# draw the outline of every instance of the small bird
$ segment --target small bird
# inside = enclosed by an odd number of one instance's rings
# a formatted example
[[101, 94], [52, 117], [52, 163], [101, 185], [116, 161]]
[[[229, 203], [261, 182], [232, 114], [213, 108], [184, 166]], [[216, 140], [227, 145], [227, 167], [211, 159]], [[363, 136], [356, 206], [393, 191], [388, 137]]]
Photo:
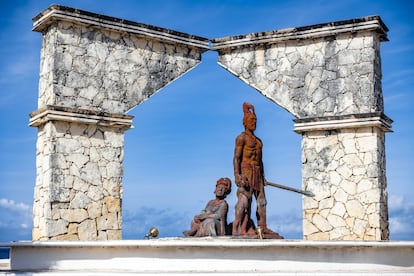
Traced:
[[145, 238], [149, 239], [152, 238], [156, 238], [158, 236], [159, 232], [159, 230], [155, 227], [151, 227], [148, 232], [145, 236]]

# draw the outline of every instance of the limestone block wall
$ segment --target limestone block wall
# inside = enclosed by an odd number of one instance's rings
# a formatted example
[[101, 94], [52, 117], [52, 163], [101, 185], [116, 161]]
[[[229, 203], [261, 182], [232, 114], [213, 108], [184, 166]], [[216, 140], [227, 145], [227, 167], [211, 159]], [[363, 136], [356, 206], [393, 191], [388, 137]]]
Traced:
[[[33, 19], [34, 30], [43, 34], [40, 73], [38, 110], [31, 114], [30, 125], [38, 128], [37, 156], [37, 173], [35, 189], [33, 240], [96, 240], [121, 239], [122, 221], [122, 172], [124, 132], [131, 127], [132, 118], [125, 113], [201, 62], [202, 53], [210, 48], [208, 39], [153, 26], [56, 5], [52, 5]], [[214, 39], [211, 49], [219, 52], [219, 64], [295, 116], [295, 131], [302, 135], [302, 187], [315, 193], [315, 198], [303, 197], [304, 218], [303, 229], [304, 239], [342, 239], [379, 240], [388, 238], [388, 222], [385, 168], [384, 132], [390, 131], [392, 121], [384, 115], [381, 81], [380, 41], [386, 41], [387, 28], [378, 16], [361, 18], [303, 27]]]
[[122, 215], [121, 210], [122, 188], [121, 182], [123, 168], [122, 164], [124, 153], [123, 145], [124, 137], [124, 131], [121, 127], [116, 129], [99, 124], [90, 124], [53, 119], [40, 125], [37, 143], [37, 172], [34, 199], [33, 219], [34, 221], [33, 240], [105, 240], [122, 239]]
[[130, 21], [104, 16], [60, 6], [54, 5], [34, 18], [34, 30], [43, 33], [39, 87], [39, 108], [48, 105], [62, 106], [122, 114], [134, 107], [160, 89], [201, 62], [201, 53], [208, 49], [207, 39]]
[[299, 28], [280, 30], [242, 36], [229, 37], [213, 40], [213, 48], [219, 52], [219, 57], [218, 61], [220, 65], [298, 118], [311, 117], [318, 117], [383, 111], [379, 46], [380, 41], [385, 40], [386, 27], [378, 17], [369, 17], [357, 20], [338, 22], [334, 24], [324, 24]]
[[223, 67], [295, 116], [295, 131], [302, 135], [302, 188], [311, 191], [315, 194], [315, 198], [303, 197], [304, 218], [303, 229], [304, 239], [317, 240], [380, 240], [388, 238], [388, 224], [385, 167], [384, 132], [390, 131], [391, 121], [384, 114], [381, 80], [380, 42], [387, 40], [386, 33], [388, 29], [378, 16], [368, 17], [317, 25], [222, 38], [213, 40], [213, 48], [219, 52], [219, 64]]
[[313, 191], [316, 197], [303, 197], [303, 234], [305, 239], [312, 240], [379, 240], [388, 239], [388, 221], [385, 170], [383, 166], [385, 159], [384, 146], [384, 132], [374, 126], [348, 129], [311, 131], [304, 133], [302, 141], [302, 174], [305, 189]]
[[38, 128], [37, 154], [36, 164], [37, 170], [33, 214], [34, 219], [33, 240], [113, 240], [122, 238], [122, 187], [124, 144], [124, 132], [131, 127], [133, 117], [125, 114], [131, 109], [201, 62], [201, 53], [208, 49], [208, 40], [203, 38], [166, 29], [92, 13], [62, 6], [52, 5], [33, 19], [34, 23], [34, 31], [42, 32], [43, 36], [40, 72], [38, 110], [31, 114], [30, 125]]

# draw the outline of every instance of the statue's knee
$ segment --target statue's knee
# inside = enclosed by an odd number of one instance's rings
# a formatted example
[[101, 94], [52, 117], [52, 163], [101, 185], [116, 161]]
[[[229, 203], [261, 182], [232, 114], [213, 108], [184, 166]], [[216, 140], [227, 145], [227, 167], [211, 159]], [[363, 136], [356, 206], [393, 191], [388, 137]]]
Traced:
[[267, 202], [266, 199], [262, 198], [263, 199], [258, 199], [257, 201], [257, 205], [261, 207], [262, 207], [266, 206]]

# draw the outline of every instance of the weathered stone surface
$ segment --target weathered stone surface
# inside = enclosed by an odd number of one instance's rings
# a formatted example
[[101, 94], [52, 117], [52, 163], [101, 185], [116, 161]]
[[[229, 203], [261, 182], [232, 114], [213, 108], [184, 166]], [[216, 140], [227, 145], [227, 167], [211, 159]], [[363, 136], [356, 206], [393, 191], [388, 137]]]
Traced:
[[78, 229], [78, 234], [79, 240], [96, 240], [97, 238], [97, 229], [95, 220], [92, 220], [88, 219], [79, 224]]
[[118, 240], [122, 239], [122, 231], [120, 230], [106, 230], [107, 234], [108, 240]]
[[[92, 26], [81, 25], [77, 22], [78, 18], [73, 17], [71, 22], [67, 21], [58, 21], [49, 27], [44, 40], [41, 68], [39, 107], [46, 105], [62, 105], [77, 108], [82, 108], [86, 107], [98, 110], [122, 114], [138, 104], [166, 85], [198, 64], [201, 58], [201, 53], [207, 49], [207, 45], [201, 48], [183, 43], [166, 42], [151, 36], [142, 36], [126, 32], [121, 33], [101, 26]], [[73, 16], [69, 12], [67, 17]]]
[[78, 231], [78, 225], [80, 224], [76, 223], [70, 223], [68, 227], [68, 235], [76, 235], [77, 237]]
[[[376, 89], [374, 83], [378, 74], [374, 74], [377, 68], [371, 65], [377, 62], [378, 56], [375, 48], [377, 37], [371, 33], [366, 33], [362, 33], [337, 35], [334, 40], [321, 38], [305, 42], [267, 43], [266, 48], [261, 44], [252, 44], [252, 46], [228, 48], [224, 46], [217, 46], [219, 53], [219, 64], [224, 67], [251, 86], [257, 89], [293, 114], [298, 117], [317, 117], [344, 114], [366, 113], [379, 111], [383, 110], [382, 101], [368, 96]], [[356, 145], [351, 145], [351, 151]], [[226, 41], [226, 37], [220, 40]], [[355, 49], [358, 45], [361, 49]]]
[[[57, 5], [53, 5], [34, 18], [34, 30], [43, 33], [43, 40], [40, 70], [38, 110], [31, 114], [31, 126], [39, 127], [37, 146], [37, 169], [35, 195], [33, 239], [71, 239], [90, 240], [120, 238], [120, 227], [122, 226], [121, 201], [124, 148], [124, 131], [131, 127], [132, 116], [123, 114], [201, 62], [201, 53], [208, 49], [208, 39], [166, 29], [103, 16]], [[117, 230], [108, 234], [106, 230]], [[65, 202], [66, 206], [57, 206]]]
[[363, 218], [365, 214], [365, 211], [363, 206], [359, 201], [355, 200], [351, 200], [346, 203], [346, 209], [349, 216], [357, 218]]
[[327, 219], [330, 224], [332, 227], [333, 228], [345, 227], [347, 225], [343, 218], [343, 217], [332, 214], [330, 215], [328, 215]]
[[319, 214], [315, 214], [312, 220], [315, 225], [320, 231], [325, 232], [326, 232], [332, 229], [333, 228], [331, 224], [324, 218], [320, 215]]
[[304, 224], [303, 231], [304, 231], [303, 235], [307, 236], [312, 234], [315, 233], [321, 232], [314, 224], [309, 221], [311, 220], [304, 220], [303, 223]]
[[100, 230], [114, 230], [118, 229], [118, 217], [116, 213], [109, 213], [97, 218], [97, 229]]
[[108, 212], [113, 213], [120, 212], [121, 210], [121, 203], [119, 198], [113, 197], [111, 196], [109, 196], [104, 198], [104, 201]]
[[102, 214], [102, 203], [100, 202], [92, 202], [87, 206], [87, 210], [89, 218], [95, 219], [96, 218], [101, 216]]
[[48, 235], [48, 237], [58, 236], [59, 235], [67, 233], [68, 229], [67, 230], [68, 225], [68, 221], [61, 219], [57, 220], [50, 220], [46, 221], [47, 227], [46, 227]]
[[[336, 229], [329, 232], [331, 239], [343, 239], [380, 240], [388, 237], [388, 226], [387, 215], [379, 215], [383, 210], [387, 210], [387, 204], [384, 191], [386, 187], [385, 181], [385, 168], [378, 166], [384, 158], [383, 142], [378, 144], [377, 141], [383, 141], [383, 134], [378, 132], [376, 128], [361, 128], [338, 130], [334, 132], [326, 131], [324, 136], [322, 131], [316, 131], [312, 134], [304, 133], [302, 142], [303, 148], [303, 171], [304, 187], [316, 193], [322, 193], [322, 195], [303, 199], [303, 208], [312, 207], [312, 216], [305, 216], [303, 220], [310, 220], [310, 223], [304, 223], [304, 228], [310, 225], [318, 225], [320, 219], [317, 214], [327, 219], [331, 226]], [[327, 195], [323, 191], [328, 190], [323, 182], [315, 182], [314, 175], [316, 174], [329, 180], [330, 198], [321, 199]], [[375, 146], [366, 145], [369, 141], [374, 142]], [[311, 235], [304, 234], [305, 238], [311, 238]], [[330, 164], [321, 167], [325, 162]], [[331, 157], [333, 161], [327, 162]], [[310, 233], [314, 236], [312, 229]], [[376, 169], [370, 170], [371, 167]]]
[[77, 209], [85, 208], [91, 201], [91, 199], [83, 193], [81, 192], [77, 192], [75, 196], [70, 203], [70, 208]]
[[84, 209], [69, 209], [69, 216], [68, 221], [72, 223], [73, 222], [78, 222], [78, 223], [83, 221], [89, 217], [87, 211]]
[[[39, 110], [32, 114], [31, 125], [39, 128], [37, 146], [37, 169], [35, 190], [33, 239], [95, 240], [120, 239], [122, 234], [122, 210], [121, 205], [124, 146], [124, 131], [130, 127], [132, 118], [126, 112], [199, 63], [202, 53], [209, 47], [206, 39], [147, 25], [119, 20], [59, 6], [53, 6], [35, 18], [35, 30], [43, 33], [43, 41], [39, 87]], [[275, 102], [304, 122], [296, 131], [302, 134], [302, 166], [303, 188], [312, 191], [316, 197], [303, 197], [303, 233], [305, 239], [388, 239], [388, 232], [385, 166], [384, 133], [391, 125], [391, 121], [383, 116], [383, 103], [381, 87], [381, 68], [379, 42], [386, 39], [387, 29], [378, 16], [354, 20], [212, 40], [213, 49], [219, 51], [219, 64]]]

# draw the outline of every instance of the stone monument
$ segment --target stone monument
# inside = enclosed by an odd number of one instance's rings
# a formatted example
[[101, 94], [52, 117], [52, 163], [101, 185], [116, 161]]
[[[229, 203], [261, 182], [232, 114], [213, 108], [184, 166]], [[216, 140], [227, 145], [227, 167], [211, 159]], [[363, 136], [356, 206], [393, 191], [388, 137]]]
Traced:
[[210, 41], [205, 38], [148, 25], [56, 5], [52, 5], [33, 19], [34, 31], [41, 32], [43, 37], [39, 86], [38, 109], [31, 114], [30, 125], [38, 128], [36, 165], [37, 169], [33, 213], [33, 240], [109, 240], [122, 238], [122, 191], [124, 132], [130, 128], [133, 118], [127, 112], [171, 82], [201, 62], [201, 53], [210, 49], [218, 52], [220, 65], [295, 116], [295, 131], [302, 135], [302, 188], [313, 193], [315, 197], [303, 197], [303, 235], [306, 240], [388, 240], [388, 217], [385, 166], [385, 132], [391, 131], [391, 120], [384, 114], [381, 86], [380, 42], [387, 40], [387, 28], [378, 16], [374, 16], [303, 27], [214, 39]]

